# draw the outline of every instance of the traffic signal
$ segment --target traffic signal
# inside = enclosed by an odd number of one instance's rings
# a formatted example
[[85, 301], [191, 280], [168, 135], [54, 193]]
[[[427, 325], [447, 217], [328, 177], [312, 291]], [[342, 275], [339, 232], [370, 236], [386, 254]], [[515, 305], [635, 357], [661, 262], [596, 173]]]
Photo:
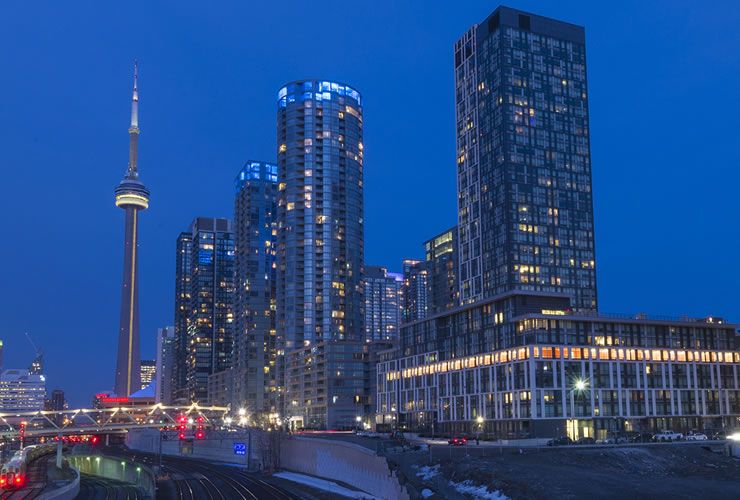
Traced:
[[205, 437], [204, 428], [203, 423], [204, 425], [204, 419], [202, 416], [198, 416], [197, 419], [197, 426], [195, 435], [196, 439], [204, 439]]
[[186, 430], [187, 417], [185, 415], [181, 414], [178, 419], [179, 425], [179, 429], [178, 437], [180, 440], [184, 440], [186, 436], [185, 432]]

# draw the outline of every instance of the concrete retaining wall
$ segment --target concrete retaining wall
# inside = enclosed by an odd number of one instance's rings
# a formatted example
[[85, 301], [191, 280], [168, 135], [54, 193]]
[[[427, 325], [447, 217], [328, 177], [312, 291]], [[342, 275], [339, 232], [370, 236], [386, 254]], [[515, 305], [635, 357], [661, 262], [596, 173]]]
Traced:
[[285, 438], [281, 443], [280, 464], [281, 468], [346, 483], [382, 499], [394, 499], [408, 500], [409, 496], [405, 489], [400, 485], [394, 473], [391, 472], [385, 459], [376, 455], [373, 451], [359, 445], [340, 441], [298, 437]]
[[[165, 434], [161, 443], [163, 455], [188, 457], [230, 463], [242, 464], [247, 465], [247, 456], [235, 455], [234, 450], [234, 443], [250, 444], [249, 432], [225, 432], [209, 431], [204, 440], [180, 441], [175, 434]], [[126, 445], [132, 449], [153, 453], [158, 453], [159, 447], [160, 432], [155, 429], [137, 429], [129, 432], [126, 437]], [[258, 439], [254, 436], [251, 445], [250, 467], [254, 470], [261, 468], [261, 457], [259, 452]]]
[[72, 465], [82, 473], [113, 479], [132, 484], [142, 488], [147, 496], [146, 498], [154, 498], [155, 492], [155, 478], [153, 473], [149, 468], [134, 462], [123, 460], [119, 457], [109, 457], [98, 455], [71, 455], [67, 457], [70, 464]]
[[77, 476], [68, 484], [43, 493], [38, 498], [38, 500], [73, 500], [78, 496], [80, 488], [80, 471], [73, 467], [69, 467]]

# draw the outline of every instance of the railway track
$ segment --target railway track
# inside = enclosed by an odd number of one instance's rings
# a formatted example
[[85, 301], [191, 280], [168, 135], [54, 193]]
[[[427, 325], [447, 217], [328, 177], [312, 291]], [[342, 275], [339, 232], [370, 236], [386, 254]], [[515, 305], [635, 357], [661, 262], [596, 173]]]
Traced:
[[[292, 500], [296, 497], [260, 479], [256, 476], [234, 467], [209, 463], [191, 459], [163, 456], [162, 461], [163, 468], [162, 473], [166, 474], [167, 479], [161, 479], [157, 481], [159, 498], [169, 498], [173, 496], [179, 500], [203, 499], [217, 500]], [[158, 459], [156, 455], [139, 452], [127, 452], [122, 455], [151, 467], [155, 465]], [[168, 483], [173, 484], [172, 488], [168, 487]]]

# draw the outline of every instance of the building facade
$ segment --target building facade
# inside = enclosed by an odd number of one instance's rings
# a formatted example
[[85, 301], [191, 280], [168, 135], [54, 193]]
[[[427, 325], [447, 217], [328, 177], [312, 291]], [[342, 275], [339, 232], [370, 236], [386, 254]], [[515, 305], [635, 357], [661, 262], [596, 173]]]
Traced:
[[172, 402], [185, 404], [190, 402], [187, 382], [188, 366], [187, 362], [189, 345], [188, 340], [191, 294], [192, 260], [193, 236], [191, 232], [181, 232], [177, 239], [176, 250], [174, 328], [174, 359], [172, 372], [173, 376], [172, 383]]
[[454, 45], [457, 140], [459, 272], [461, 302], [467, 304], [516, 289], [566, 293], [574, 298], [573, 307], [580, 310], [596, 310], [597, 306], [585, 35], [582, 27], [499, 6], [487, 19], [469, 29]]
[[31, 374], [29, 370], [21, 369], [7, 369], [0, 374], [0, 412], [14, 412], [35, 411], [44, 409], [46, 396], [45, 376], [41, 374]]
[[513, 292], [403, 326], [398, 356], [378, 364], [378, 401], [379, 421], [398, 421], [402, 427], [450, 432], [484, 432], [502, 438], [559, 436], [604, 438], [611, 432], [653, 432], [660, 429], [689, 430], [718, 430], [740, 424], [740, 354], [735, 337], [735, 327], [717, 318], [652, 319], [642, 315], [620, 317], [601, 315], [593, 311], [574, 312], [569, 297], [555, 294]]
[[157, 329], [157, 337], [155, 379], [155, 383], [156, 393], [155, 402], [170, 405], [173, 401], [174, 369], [176, 344], [174, 326], [167, 326]]
[[388, 340], [392, 341], [398, 339], [403, 307], [403, 297], [402, 293], [403, 279], [401, 274], [388, 272], [386, 268], [375, 266], [365, 266], [364, 283], [365, 305], [365, 340], [370, 341]]
[[209, 405], [225, 407], [233, 402], [233, 393], [235, 381], [233, 366], [224, 370], [209, 375], [207, 388]]
[[232, 225], [229, 219], [199, 217], [194, 220], [190, 228], [191, 239], [182, 239], [183, 243], [190, 241], [191, 248], [183, 254], [191, 256], [189, 280], [177, 279], [189, 284], [186, 295], [190, 296], [186, 308], [187, 314], [186, 318], [187, 329], [185, 341], [186, 389], [186, 400], [203, 404], [208, 402], [208, 377], [212, 374], [230, 368], [232, 360], [234, 325], [235, 273], [235, 252]]
[[276, 299], [275, 295], [276, 275], [275, 252], [276, 246], [277, 164], [255, 161], [247, 161], [238, 174], [235, 181], [235, 208], [234, 212], [236, 253], [236, 318], [233, 372], [232, 408], [246, 408], [252, 414], [259, 412], [270, 413], [276, 404], [274, 397], [277, 389], [276, 344]]
[[370, 412], [369, 372], [370, 366], [368, 343], [361, 341], [327, 341], [308, 345], [300, 349], [291, 351], [288, 356], [289, 362], [287, 377], [288, 388], [287, 415], [292, 429], [325, 429], [342, 430], [356, 428], [358, 416], [361, 420]]
[[412, 322], [425, 318], [428, 313], [428, 302], [429, 284], [427, 267], [424, 261], [409, 259], [405, 259], [402, 264], [403, 278], [402, 294], [403, 298], [402, 323]]
[[[284, 357], [294, 350], [320, 342], [358, 340], [364, 336], [364, 301], [362, 283], [362, 270], [364, 259], [363, 142], [362, 104], [360, 94], [350, 86], [328, 81], [307, 80], [288, 83], [278, 93], [277, 122], [278, 161], [277, 296], [278, 391], [285, 387], [286, 361]], [[294, 411], [285, 401], [301, 401], [303, 397], [287, 394], [281, 398], [284, 411]]]
[[157, 360], [141, 360], [140, 367], [140, 371], [141, 389], [148, 387], [151, 383], [155, 381], [156, 375]]
[[428, 240], [424, 244], [428, 286], [427, 298], [428, 314], [433, 315], [455, 307], [459, 305], [459, 286], [457, 278], [458, 267], [457, 256], [457, 228], [456, 226]]

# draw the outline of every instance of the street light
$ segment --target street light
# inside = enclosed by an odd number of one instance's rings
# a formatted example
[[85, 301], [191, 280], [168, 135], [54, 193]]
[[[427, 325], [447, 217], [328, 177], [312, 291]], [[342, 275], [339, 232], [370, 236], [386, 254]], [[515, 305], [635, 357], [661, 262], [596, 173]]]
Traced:
[[479, 415], [476, 419], [476, 423], [478, 424], [478, 428], [476, 438], [476, 444], [478, 445], [479, 443], [480, 433], [482, 429], [484, 423], [484, 419], [483, 417]]
[[585, 391], [588, 385], [587, 381], [582, 379], [578, 379], [575, 381], [574, 388], [578, 391], [580, 392]]
[[240, 417], [244, 417], [246, 414], [246, 409], [242, 407], [238, 410], [238, 414]]

